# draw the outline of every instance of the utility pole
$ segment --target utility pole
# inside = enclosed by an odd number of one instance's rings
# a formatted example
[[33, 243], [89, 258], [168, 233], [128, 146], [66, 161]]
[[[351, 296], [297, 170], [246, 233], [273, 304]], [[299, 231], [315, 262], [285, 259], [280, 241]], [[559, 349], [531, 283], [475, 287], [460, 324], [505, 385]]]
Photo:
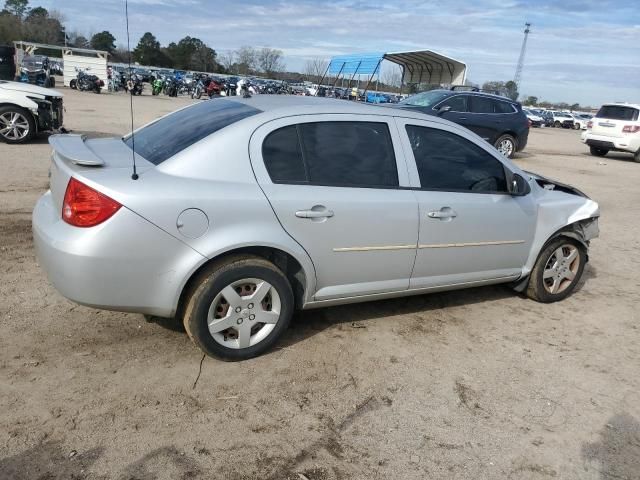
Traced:
[[514, 78], [514, 83], [519, 87], [521, 79], [524, 62], [525, 55], [528, 36], [530, 32], [531, 23], [525, 23], [524, 38], [521, 49], [520, 54], [517, 65]]

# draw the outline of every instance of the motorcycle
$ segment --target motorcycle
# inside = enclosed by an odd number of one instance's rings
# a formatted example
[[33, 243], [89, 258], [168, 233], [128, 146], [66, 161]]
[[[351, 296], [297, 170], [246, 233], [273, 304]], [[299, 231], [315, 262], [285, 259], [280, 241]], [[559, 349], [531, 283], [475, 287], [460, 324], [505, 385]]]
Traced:
[[170, 77], [166, 79], [164, 87], [164, 92], [167, 96], [172, 97], [177, 97], [178, 93], [178, 82], [175, 78], [171, 77]]
[[72, 79], [70, 82], [70, 89], [77, 89], [80, 91], [93, 91], [98, 94], [101, 93], [101, 89], [104, 85], [104, 82], [95, 75], [88, 74], [83, 70], [76, 67], [77, 76], [76, 79]]
[[152, 95], [156, 96], [160, 94], [163, 90], [164, 82], [160, 77], [158, 77], [153, 80], [152, 85]]
[[143, 89], [142, 77], [134, 72], [130, 77], [127, 83], [127, 89], [131, 95], [142, 95]]

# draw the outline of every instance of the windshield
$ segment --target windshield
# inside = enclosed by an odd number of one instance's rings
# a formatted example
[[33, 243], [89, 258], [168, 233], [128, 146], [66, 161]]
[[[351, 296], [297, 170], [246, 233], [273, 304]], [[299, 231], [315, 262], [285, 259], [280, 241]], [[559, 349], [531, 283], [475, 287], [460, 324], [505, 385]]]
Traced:
[[183, 150], [215, 132], [243, 119], [261, 112], [260, 110], [238, 102], [222, 100], [208, 100], [183, 109], [161, 118], [123, 139], [131, 149], [135, 140], [135, 152], [153, 164], [158, 165]]
[[432, 106], [449, 95], [449, 91], [439, 91], [433, 90], [431, 91], [423, 92], [409, 97], [398, 103], [400, 104], [425, 107]]

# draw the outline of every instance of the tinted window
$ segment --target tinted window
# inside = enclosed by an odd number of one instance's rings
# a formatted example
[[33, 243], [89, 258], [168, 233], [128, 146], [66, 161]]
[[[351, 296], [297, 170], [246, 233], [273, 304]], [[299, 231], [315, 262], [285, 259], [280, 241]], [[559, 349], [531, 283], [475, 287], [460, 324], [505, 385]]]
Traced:
[[299, 125], [303, 148], [303, 154], [311, 183], [325, 185], [362, 186], [398, 186], [396, 161], [387, 123], [359, 122], [318, 122]]
[[450, 94], [450, 92], [439, 90], [433, 90], [431, 91], [423, 92], [408, 97], [400, 102], [400, 104], [428, 107], [434, 105], [444, 98]]
[[503, 113], [505, 114], [510, 113], [514, 113], [515, 111], [514, 106], [511, 104], [507, 102], [501, 101], [494, 101], [494, 109], [495, 113]]
[[277, 130], [268, 135], [263, 144], [262, 153], [265, 164], [271, 178], [274, 183], [299, 183], [307, 181], [307, 176], [302, 158], [300, 146], [296, 126], [292, 125]]
[[365, 187], [392, 187], [398, 185], [397, 167], [393, 148], [387, 124], [370, 122], [317, 122], [285, 127], [271, 133], [265, 140], [263, 147], [263, 154], [265, 165], [272, 180], [276, 183], [307, 183], [319, 185]]
[[474, 113], [494, 113], [494, 101], [490, 98], [478, 96], [473, 96], [471, 99], [471, 104], [470, 111]]
[[219, 130], [240, 120], [261, 112], [262, 111], [238, 102], [222, 100], [203, 101], [191, 107], [180, 110], [160, 119], [136, 132], [134, 136], [124, 138], [125, 143], [132, 149], [135, 140], [135, 151], [144, 158], [152, 163], [157, 165], [179, 152]]
[[438, 105], [438, 108], [441, 108], [445, 106], [450, 106], [452, 112], [467, 112], [467, 103], [466, 96], [461, 95], [457, 95], [449, 98], [444, 101]]
[[602, 106], [596, 115], [597, 118], [603, 118], [615, 120], [634, 121], [638, 120], [638, 110], [634, 108], [630, 107], [620, 106], [614, 106], [610, 105], [608, 106]]
[[503, 165], [489, 153], [465, 139], [453, 133], [435, 129], [408, 125], [406, 127], [418, 169], [422, 189], [454, 191], [468, 191], [480, 193], [501, 192], [507, 192], [505, 173]]

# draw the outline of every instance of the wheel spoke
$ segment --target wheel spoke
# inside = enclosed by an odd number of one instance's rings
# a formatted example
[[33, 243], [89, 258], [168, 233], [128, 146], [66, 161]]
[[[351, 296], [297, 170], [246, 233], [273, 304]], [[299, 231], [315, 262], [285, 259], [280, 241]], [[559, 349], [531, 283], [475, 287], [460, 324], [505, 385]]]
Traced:
[[544, 270], [543, 277], [543, 279], [546, 279], [554, 277], [556, 272], [555, 271], [553, 268], [549, 268], [551, 269]]
[[556, 263], [560, 262], [564, 257], [563, 247], [560, 247], [554, 251], [554, 255]]
[[259, 323], [272, 324], [276, 324], [278, 321], [280, 316], [279, 312], [271, 311], [256, 311], [256, 317], [255, 321]]
[[576, 259], [578, 255], [578, 250], [574, 248], [566, 258], [569, 263], [571, 263]]
[[238, 333], [238, 342], [239, 348], [246, 348], [250, 346], [251, 334], [251, 324], [246, 321], [239, 325], [237, 329]]
[[271, 284], [265, 281], [263, 281], [256, 286], [256, 290], [251, 297], [251, 300], [256, 304], [261, 302], [266, 296], [269, 292], [271, 288]]
[[3, 127], [0, 131], [0, 134], [4, 135], [8, 133], [11, 129], [11, 128], [12, 127], [8, 126], [4, 128]]
[[208, 324], [209, 330], [211, 334], [218, 333], [236, 325], [236, 320], [230, 313], [227, 317], [220, 319], [215, 319], [211, 320]]
[[554, 294], [558, 292], [561, 283], [559, 279], [554, 279], [554, 281], [550, 289], [550, 293]]
[[576, 274], [569, 269], [568, 268], [565, 274], [564, 273], [564, 278], [568, 280], [573, 281], [575, 278]]
[[242, 305], [242, 299], [240, 296], [230, 284], [221, 291], [223, 295], [232, 308]]

